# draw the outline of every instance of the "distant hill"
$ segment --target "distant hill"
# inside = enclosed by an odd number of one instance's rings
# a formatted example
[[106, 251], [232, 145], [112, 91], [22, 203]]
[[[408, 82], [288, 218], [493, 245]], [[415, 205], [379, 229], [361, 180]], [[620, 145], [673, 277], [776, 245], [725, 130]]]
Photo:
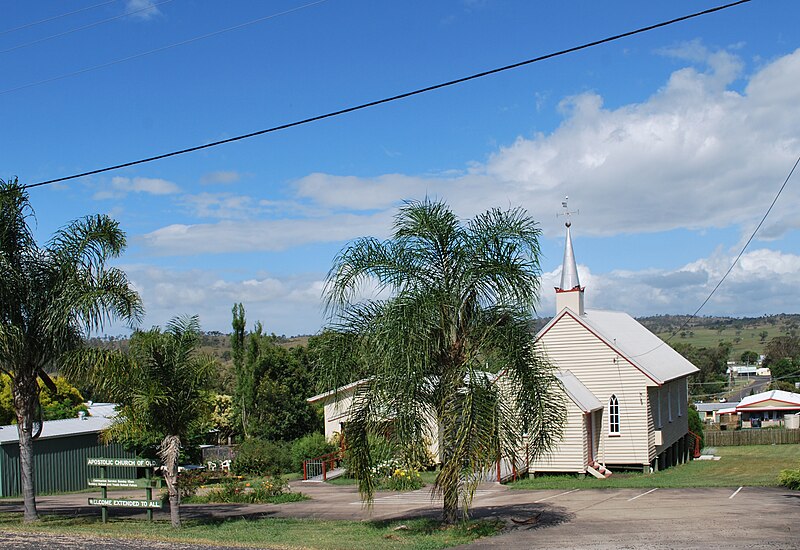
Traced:
[[715, 347], [723, 342], [730, 342], [732, 346], [731, 359], [736, 359], [745, 351], [753, 351], [762, 354], [767, 343], [776, 336], [797, 335], [800, 330], [800, 314], [780, 314], [767, 316], [738, 318], [706, 316], [692, 319], [688, 316], [672, 315], [663, 315], [638, 318], [641, 323], [664, 340], [669, 338], [671, 342], [683, 342], [702, 347]]
[[[744, 351], [754, 351], [760, 354], [764, 352], [764, 346], [773, 337], [787, 335], [796, 335], [800, 330], [800, 314], [779, 314], [775, 315], [750, 318], [721, 317], [707, 316], [690, 319], [688, 315], [661, 315], [637, 318], [637, 320], [654, 333], [664, 340], [669, 338], [671, 343], [682, 342], [701, 347], [715, 347], [722, 342], [730, 342], [732, 346], [731, 358], [735, 359]], [[202, 334], [201, 349], [226, 364], [231, 364], [230, 335], [215, 331]], [[128, 340], [123, 337], [93, 338], [89, 344], [112, 349], [126, 349]], [[308, 344], [310, 335], [288, 336], [276, 336], [277, 344], [289, 348]], [[551, 318], [536, 318], [531, 328], [534, 333], [541, 329]]]

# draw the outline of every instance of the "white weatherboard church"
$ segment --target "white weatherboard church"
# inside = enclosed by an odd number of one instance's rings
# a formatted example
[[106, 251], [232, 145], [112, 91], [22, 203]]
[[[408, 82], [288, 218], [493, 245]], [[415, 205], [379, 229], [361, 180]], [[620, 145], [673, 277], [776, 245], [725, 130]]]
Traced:
[[556, 315], [536, 336], [536, 347], [558, 370], [566, 395], [567, 417], [562, 441], [551, 453], [529, 465], [530, 472], [566, 472], [593, 473], [617, 466], [636, 467], [649, 472], [688, 460], [693, 439], [688, 430], [688, 377], [699, 369], [625, 312], [584, 309], [584, 288], [580, 286], [568, 220], [566, 227], [566, 240], [560, 287], [556, 289]]
[[[547, 455], [517, 468], [534, 474], [538, 472], [558, 472], [589, 473], [598, 477], [608, 476], [615, 467], [636, 468], [647, 473], [689, 460], [694, 439], [688, 429], [688, 391], [687, 378], [699, 369], [625, 312], [584, 309], [584, 288], [580, 286], [568, 220], [566, 227], [566, 240], [560, 287], [556, 289], [556, 315], [535, 337], [537, 349], [558, 371], [557, 375], [562, 385], [567, 414], [560, 443]], [[354, 393], [366, 379], [313, 397], [307, 401], [323, 403], [326, 437], [331, 438], [347, 420]]]

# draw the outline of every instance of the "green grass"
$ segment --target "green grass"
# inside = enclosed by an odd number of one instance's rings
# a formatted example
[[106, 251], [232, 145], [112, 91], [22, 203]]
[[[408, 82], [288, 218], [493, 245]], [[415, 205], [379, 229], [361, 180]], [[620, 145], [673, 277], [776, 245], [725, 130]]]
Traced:
[[[357, 484], [357, 480], [346, 476], [343, 476], [327, 481], [328, 484], [335, 485], [344, 486]], [[429, 486], [433, 484], [438, 473], [437, 471], [421, 471], [420, 475], [425, 486]], [[387, 489], [378, 489], [381, 490], [389, 490]]]
[[[34, 524], [22, 524], [20, 514], [0, 514], [0, 530], [12, 530], [99, 536], [218, 545], [237, 545], [276, 548], [344, 549], [353, 550], [361, 549], [376, 550], [400, 548], [410, 548], [423, 550], [444, 548], [468, 543], [480, 538], [497, 534], [504, 527], [500, 521], [472, 521], [452, 526], [443, 526], [440, 522], [429, 519], [385, 522], [327, 521], [322, 520], [269, 518], [254, 520], [234, 519], [210, 522], [186, 521], [182, 530], [173, 530], [167, 522], [149, 522], [141, 520], [112, 520], [103, 525], [98, 518], [83, 518], [47, 516]], [[401, 525], [406, 527], [394, 530]]]
[[727, 487], [750, 486], [778, 486], [778, 477], [782, 469], [797, 468], [800, 464], [800, 445], [796, 445], [716, 447], [715, 454], [722, 458], [718, 461], [695, 461], [651, 474], [615, 472], [610, 478], [603, 480], [588, 476], [583, 479], [573, 476], [562, 475], [556, 476], [545, 476], [517, 481], [509, 484], [512, 489], [557, 489], [632, 488], [656, 488]]
[[[309, 500], [309, 497], [301, 493], [283, 493], [283, 494], [266, 497], [255, 502], [261, 504], [279, 504]], [[207, 494], [203, 495], [198, 495], [182, 498], [182, 503], [224, 503], [228, 502], [245, 503], [253, 503], [253, 501], [244, 499], [232, 501], [226, 501], [215, 498], [214, 494]]]

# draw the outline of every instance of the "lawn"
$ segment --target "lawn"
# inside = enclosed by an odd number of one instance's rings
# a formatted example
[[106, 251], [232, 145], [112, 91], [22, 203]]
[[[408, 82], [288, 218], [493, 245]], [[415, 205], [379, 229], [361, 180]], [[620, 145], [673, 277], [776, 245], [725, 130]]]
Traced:
[[233, 519], [208, 522], [186, 521], [182, 530], [173, 530], [167, 522], [148, 522], [141, 520], [112, 520], [103, 525], [98, 518], [80, 518], [47, 516], [35, 524], [22, 524], [20, 514], [0, 514], [0, 530], [14, 530], [98, 536], [218, 545], [236, 545], [273, 548], [358, 549], [378, 550], [392, 548], [437, 549], [466, 544], [479, 538], [496, 534], [503, 528], [503, 523], [492, 521], [473, 521], [448, 527], [430, 519], [420, 519], [386, 522], [326, 521], [321, 520], [268, 518], [255, 520]]
[[610, 478], [602, 480], [588, 476], [583, 479], [569, 475], [547, 476], [520, 480], [509, 484], [512, 489], [545, 489], [646, 488], [729, 487], [750, 486], [777, 486], [780, 470], [800, 467], [800, 445], [758, 445], [754, 446], [717, 447], [713, 453], [722, 458], [718, 461], [695, 461], [648, 475], [637, 473], [616, 472]]
[[[431, 486], [435, 481], [438, 471], [421, 471], [420, 476], [425, 486]], [[346, 476], [342, 476], [331, 480], [327, 482], [333, 485], [357, 485], [357, 480]], [[388, 490], [379, 488], [378, 490]]]

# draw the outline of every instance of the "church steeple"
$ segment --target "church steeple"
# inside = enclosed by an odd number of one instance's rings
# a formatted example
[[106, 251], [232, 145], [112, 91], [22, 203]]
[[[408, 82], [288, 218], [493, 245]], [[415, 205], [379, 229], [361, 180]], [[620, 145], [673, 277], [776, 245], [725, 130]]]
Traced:
[[566, 236], [560, 286], [556, 288], [556, 313], [561, 312], [564, 308], [568, 308], [578, 315], [584, 315], [584, 289], [580, 285], [576, 261], [573, 248], [570, 229], [571, 227], [570, 215], [578, 212], [571, 212], [567, 210], [567, 198], [561, 203], [565, 210], [564, 215], [567, 216], [566, 227]]
[[566, 237], [565, 246], [562, 269], [561, 280], [559, 290], [564, 291], [572, 290], [580, 286], [576, 262], [573, 249], [570, 230], [571, 222], [566, 221]]

